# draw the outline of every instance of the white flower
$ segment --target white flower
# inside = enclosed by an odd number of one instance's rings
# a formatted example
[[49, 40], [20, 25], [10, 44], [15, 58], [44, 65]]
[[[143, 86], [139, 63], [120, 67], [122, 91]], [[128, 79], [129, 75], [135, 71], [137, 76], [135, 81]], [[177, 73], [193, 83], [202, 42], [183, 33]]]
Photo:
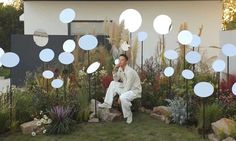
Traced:
[[47, 120], [44, 119], [43, 122], [43, 124], [47, 124]]
[[40, 122], [43, 123], [44, 119], [42, 118], [41, 117]]
[[32, 136], [36, 136], [36, 133], [34, 132], [31, 133]]
[[47, 130], [45, 128], [43, 131], [43, 134], [45, 134]]
[[39, 119], [35, 118], [34, 117], [34, 121], [37, 121]]
[[47, 123], [50, 124], [52, 123], [52, 120], [50, 119], [48, 119]]
[[41, 118], [40, 121], [42, 124], [47, 124], [47, 120], [43, 118]]
[[48, 119], [47, 115], [44, 115], [43, 117], [46, 121]]
[[42, 125], [41, 121], [39, 121], [35, 124], [38, 126], [41, 126]]
[[43, 111], [40, 111], [40, 115], [44, 114], [43, 113]]

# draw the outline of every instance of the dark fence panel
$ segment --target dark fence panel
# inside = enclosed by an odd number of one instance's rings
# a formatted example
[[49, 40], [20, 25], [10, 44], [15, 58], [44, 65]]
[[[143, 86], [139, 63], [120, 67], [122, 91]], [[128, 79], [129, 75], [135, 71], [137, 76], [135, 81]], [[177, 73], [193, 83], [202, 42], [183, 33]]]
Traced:
[[16, 67], [12, 68], [12, 72], [11, 74], [12, 80], [12, 84], [17, 86], [21, 86], [24, 84], [26, 73], [27, 71], [34, 72], [38, 69], [38, 68], [43, 67], [43, 63], [39, 58], [39, 54], [41, 50], [45, 48], [49, 48], [53, 50], [55, 54], [55, 55], [54, 59], [49, 63], [45, 64], [49, 66], [58, 62], [58, 56], [62, 51], [63, 53], [63, 44], [67, 39], [71, 39], [75, 38], [75, 37], [63, 35], [53, 35], [49, 36], [49, 40], [48, 44], [44, 47], [40, 47], [35, 44], [32, 35], [12, 35], [11, 42], [11, 50], [19, 55], [20, 59], [20, 62]]

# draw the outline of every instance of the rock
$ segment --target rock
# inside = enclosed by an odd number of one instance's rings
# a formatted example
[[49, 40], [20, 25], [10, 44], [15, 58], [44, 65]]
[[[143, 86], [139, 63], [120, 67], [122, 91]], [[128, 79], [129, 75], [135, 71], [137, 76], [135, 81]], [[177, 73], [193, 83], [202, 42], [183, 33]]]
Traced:
[[162, 120], [163, 118], [163, 116], [155, 113], [153, 112], [151, 112], [150, 116], [156, 119]]
[[227, 138], [221, 141], [236, 141], [234, 138], [230, 137]]
[[34, 120], [34, 121], [27, 122], [20, 125], [20, 127], [22, 131], [23, 134], [31, 134], [36, 128], [37, 130], [37, 124], [38, 120]]
[[115, 109], [110, 109], [110, 112], [108, 117], [108, 121], [117, 121], [121, 119], [122, 119], [122, 113], [119, 111]]
[[101, 121], [107, 121], [108, 115], [110, 113], [109, 109], [105, 108], [99, 108], [98, 111], [98, 116]]
[[144, 107], [140, 107], [139, 110], [141, 112], [145, 112], [145, 108]]
[[87, 121], [90, 123], [98, 123], [99, 121], [99, 119], [97, 118], [93, 118]]
[[120, 120], [122, 117], [122, 113], [120, 111], [113, 109], [109, 109], [105, 108], [101, 109], [103, 108], [99, 108], [98, 112], [98, 116], [101, 120], [102, 121], [113, 121]]
[[216, 135], [212, 133], [213, 134], [209, 134], [208, 137], [208, 139], [211, 141], [220, 141], [220, 139], [218, 139]]
[[145, 109], [145, 113], [149, 114], [153, 111], [149, 109]]
[[171, 118], [170, 120], [171, 116], [171, 111], [169, 107], [163, 106], [157, 106], [159, 107], [154, 107], [152, 113], [153, 113], [152, 116], [160, 115], [159, 116], [161, 121], [163, 121], [168, 124], [171, 122]]
[[156, 119], [163, 121], [167, 124], [170, 124], [170, 119], [165, 117], [164, 115], [160, 115], [153, 112], [151, 112], [150, 116]]
[[165, 106], [157, 106], [159, 107], [154, 107], [153, 110], [153, 112], [160, 115], [164, 115], [166, 117], [170, 117], [172, 113], [171, 112], [170, 108]]
[[[90, 110], [91, 112], [95, 113], [95, 99], [91, 99], [90, 104]], [[99, 106], [98, 108], [98, 104], [100, 104], [102, 103], [96, 100], [96, 108], [98, 112]]]
[[227, 137], [235, 137], [236, 133], [236, 122], [230, 119], [224, 118], [221, 119], [213, 123], [211, 123], [212, 128], [214, 132], [219, 139], [223, 139]]
[[90, 114], [89, 119], [93, 119], [95, 117], [95, 113], [94, 112]]

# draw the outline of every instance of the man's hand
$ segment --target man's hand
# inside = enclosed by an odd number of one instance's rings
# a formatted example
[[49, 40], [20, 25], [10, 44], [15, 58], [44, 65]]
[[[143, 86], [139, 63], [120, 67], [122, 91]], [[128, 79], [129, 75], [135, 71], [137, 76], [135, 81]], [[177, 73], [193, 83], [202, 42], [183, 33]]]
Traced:
[[115, 74], [118, 70], [120, 66], [118, 63], [113, 69], [112, 74]]

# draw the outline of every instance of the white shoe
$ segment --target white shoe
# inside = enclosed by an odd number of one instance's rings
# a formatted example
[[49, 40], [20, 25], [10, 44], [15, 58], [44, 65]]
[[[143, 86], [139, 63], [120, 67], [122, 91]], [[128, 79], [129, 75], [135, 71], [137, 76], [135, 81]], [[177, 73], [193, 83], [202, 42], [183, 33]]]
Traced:
[[111, 108], [111, 105], [110, 105], [106, 103], [101, 103], [103, 104], [98, 104], [98, 107], [103, 108], [109, 108], [107, 109]]
[[127, 118], [126, 122], [128, 123], [126, 124], [131, 124], [133, 119], [132, 118], [132, 112]]

